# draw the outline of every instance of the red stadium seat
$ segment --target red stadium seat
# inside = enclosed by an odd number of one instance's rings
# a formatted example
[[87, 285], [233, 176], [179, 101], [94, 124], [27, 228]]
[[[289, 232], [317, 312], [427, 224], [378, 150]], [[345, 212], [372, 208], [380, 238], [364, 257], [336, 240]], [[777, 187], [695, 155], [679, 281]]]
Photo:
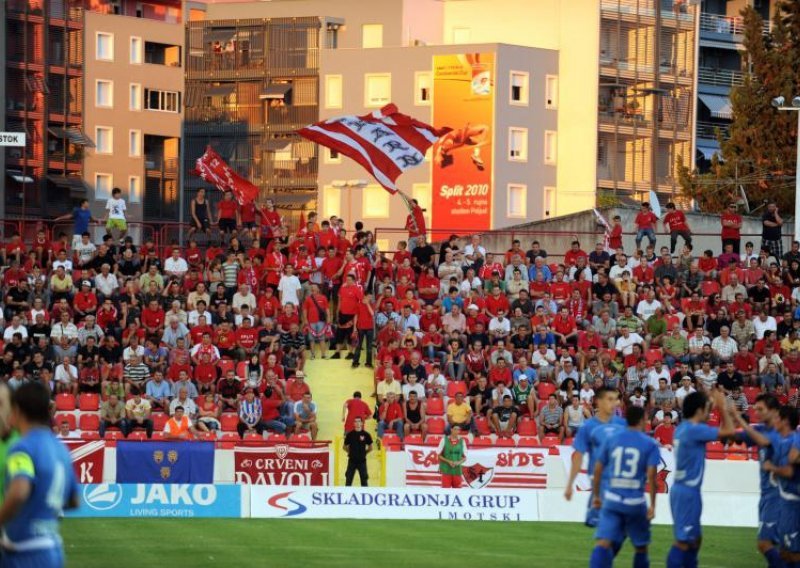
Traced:
[[154, 431], [151, 439], [154, 440], [163, 440], [165, 439], [165, 435], [163, 431]]
[[128, 436], [127, 440], [139, 441], [143, 441], [147, 439], [146, 432], [142, 430], [136, 430], [132, 432]]
[[743, 392], [749, 404], [755, 404], [757, 396], [761, 393], [760, 387], [750, 386], [746, 386], [743, 388]]
[[243, 440], [248, 441], [263, 441], [265, 437], [261, 434], [252, 431], [245, 433]]
[[547, 401], [549, 395], [554, 393], [557, 391], [557, 387], [555, 384], [548, 382], [540, 382], [537, 386], [537, 394], [540, 401]]
[[229, 413], [224, 413], [221, 415], [220, 422], [222, 431], [229, 432], [233, 432], [237, 431], [237, 427], [239, 423], [239, 418], [237, 414]]
[[217, 441], [217, 436], [216, 431], [211, 430], [206, 432], [198, 432], [198, 440], [207, 441]]
[[517, 446], [520, 447], [541, 447], [538, 438], [534, 437], [526, 436], [522, 436], [518, 439]]
[[229, 359], [221, 359], [218, 363], [219, 368], [222, 376], [224, 376], [230, 369], [235, 371], [236, 367], [235, 362]]
[[493, 445], [492, 439], [488, 436], [479, 436], [475, 437], [470, 445], [472, 447], [489, 447]]
[[488, 421], [486, 417], [482, 416], [476, 416], [475, 421], [476, 426], [478, 434], [482, 436], [487, 436], [491, 433]]
[[77, 429], [77, 421], [75, 415], [76, 414], [64, 412], [66, 413], [57, 413], [54, 417], [54, 421], [56, 426], [60, 426], [62, 422], [66, 421], [69, 425], [70, 432]]
[[710, 426], [715, 426], [713, 427], [719, 426], [720, 422], [720, 415], [718, 409], [714, 409], [709, 413], [708, 424]]
[[277, 433], [278, 432], [273, 432], [268, 435], [267, 440], [269, 442], [279, 443], [283, 443], [287, 441], [287, 439], [285, 435]]
[[460, 381], [449, 381], [447, 387], [446, 396], [452, 399], [459, 392], [466, 396], [468, 390], [466, 382]]
[[[246, 377], [247, 373], [247, 369], [248, 361], [241, 361], [237, 363], [235, 368], [236, 376], [242, 378]], [[223, 375], [224, 377], [224, 372]]]
[[537, 436], [537, 426], [535, 421], [529, 418], [523, 418], [519, 423], [517, 429], [517, 433], [521, 436]]
[[563, 440], [563, 445], [567, 445], [571, 446], [573, 444], [574, 438], [570, 437], [568, 437]]
[[649, 349], [646, 353], [647, 366], [652, 366], [655, 362], [663, 360], [663, 354], [660, 349]]
[[427, 435], [424, 441], [424, 445], [428, 447], [437, 447], [443, 438], [443, 436], [439, 435]]
[[701, 286], [701, 291], [703, 296], [707, 298], [715, 294], [719, 293], [721, 289], [719, 283], [716, 281], [704, 280]]
[[117, 430], [110, 430], [106, 431], [104, 439], [107, 440], [120, 440], [125, 438], [121, 431]]
[[71, 394], [65, 393], [61, 393], [56, 395], [55, 399], [56, 405], [56, 409], [60, 411], [74, 411], [76, 408], [76, 403], [75, 396]]
[[443, 418], [437, 417], [432, 417], [427, 419], [428, 434], [437, 435], [444, 434], [445, 430], [445, 422]]
[[725, 455], [724, 446], [721, 442], [711, 442], [706, 445], [706, 454], [708, 459], [712, 459], [717, 460], [725, 459]]
[[83, 393], [79, 395], [79, 409], [82, 411], [95, 411], [99, 410], [100, 398], [98, 394], [92, 393]]
[[95, 432], [99, 429], [100, 421], [99, 415], [87, 413], [80, 414], [79, 423], [79, 427], [81, 431], [91, 431]]
[[442, 397], [432, 397], [427, 399], [425, 408], [427, 416], [439, 416], [444, 415], [444, 403]]
[[155, 412], [151, 414], [151, 418], [153, 422], [154, 431], [162, 432], [169, 418], [166, 413], [159, 412]]
[[421, 434], [409, 434], [404, 441], [406, 445], [421, 445], [423, 442], [423, 438]]
[[94, 432], [84, 431], [86, 432], [81, 432], [81, 439], [84, 440], [95, 441], [100, 439], [99, 433], [98, 432]]
[[391, 449], [398, 448], [402, 445], [402, 441], [396, 433], [385, 433], [381, 440], [381, 444], [387, 449]]
[[494, 446], [499, 447], [515, 447], [516, 444], [513, 438], [505, 437], [498, 437], [494, 443]]
[[546, 447], [551, 447], [556, 446], [562, 444], [558, 436], [551, 435], [547, 435], [542, 438], [541, 442], [541, 446]]
[[222, 432], [219, 437], [219, 441], [224, 442], [236, 442], [240, 441], [238, 433], [234, 432]]
[[289, 438], [289, 442], [300, 443], [307, 443], [312, 441], [310, 434], [306, 433], [298, 433], [296, 434], [292, 434]]

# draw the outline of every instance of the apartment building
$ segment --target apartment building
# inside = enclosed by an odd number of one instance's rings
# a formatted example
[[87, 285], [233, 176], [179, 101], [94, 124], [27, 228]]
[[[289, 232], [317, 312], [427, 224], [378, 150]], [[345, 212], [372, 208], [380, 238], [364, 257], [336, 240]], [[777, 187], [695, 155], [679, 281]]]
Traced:
[[177, 221], [179, 208], [181, 130], [183, 117], [184, 41], [183, 7], [180, 0], [152, 0], [144, 3], [136, 0], [111, 0], [94, 6], [85, 16], [85, 131], [95, 144], [84, 155], [84, 178], [89, 189], [93, 209], [97, 215], [101, 214], [113, 187], [120, 187], [128, 203], [128, 216], [134, 235], [141, 229], [140, 222]]
[[717, 132], [724, 138], [728, 137], [732, 110], [729, 96], [732, 88], [743, 83], [744, 77], [742, 62], [743, 21], [740, 12], [746, 5], [752, 6], [765, 20], [764, 31], [769, 32], [776, 2], [768, 0], [705, 0], [702, 4], [699, 26], [698, 84], [697, 88], [698, 108], [696, 135], [697, 142], [696, 151], [697, 166], [702, 171], [707, 170], [714, 154], [721, 152]]

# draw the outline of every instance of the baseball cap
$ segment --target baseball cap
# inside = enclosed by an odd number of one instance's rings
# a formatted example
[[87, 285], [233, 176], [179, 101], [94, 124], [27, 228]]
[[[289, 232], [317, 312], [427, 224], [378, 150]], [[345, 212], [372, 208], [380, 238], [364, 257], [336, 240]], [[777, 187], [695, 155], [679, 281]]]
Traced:
[[475, 304], [470, 304], [467, 309], [470, 310], [477, 310], [480, 308]]
[[82, 282], [82, 286], [86, 286], [91, 287], [92, 285], [90, 281], [88, 280], [83, 280]]

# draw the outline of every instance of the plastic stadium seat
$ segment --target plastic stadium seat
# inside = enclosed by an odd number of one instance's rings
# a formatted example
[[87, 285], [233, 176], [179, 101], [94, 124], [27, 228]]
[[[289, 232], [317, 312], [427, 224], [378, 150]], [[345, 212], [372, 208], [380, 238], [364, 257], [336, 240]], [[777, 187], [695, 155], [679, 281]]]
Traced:
[[535, 421], [531, 419], [527, 419], [523, 418], [519, 423], [517, 429], [517, 433], [521, 436], [537, 436], [537, 426]]
[[240, 439], [238, 433], [232, 432], [222, 432], [219, 437], [219, 441], [224, 442], [238, 442]]
[[256, 432], [246, 432], [243, 439], [246, 441], [263, 441], [264, 439], [263, 434], [260, 434]]
[[136, 430], [129, 434], [129, 435], [127, 439], [129, 440], [138, 441], [142, 441], [147, 439], [146, 434], [146, 432], [142, 430]]
[[720, 422], [720, 415], [718, 409], [714, 409], [709, 413], [708, 424], [710, 426], [719, 426]]
[[57, 426], [60, 426], [61, 423], [65, 421], [69, 424], [70, 431], [77, 430], [77, 421], [74, 413], [57, 413], [54, 417], [54, 421]]
[[239, 418], [237, 414], [229, 413], [223, 413], [220, 418], [221, 428], [222, 430], [227, 432], [230, 431], [236, 432], [239, 421]]
[[714, 281], [703, 281], [701, 288], [702, 295], [706, 298], [720, 292], [720, 286], [718, 282]]
[[162, 412], [155, 412], [151, 414], [151, 418], [153, 422], [154, 431], [163, 431], [168, 419], [167, 414]]
[[61, 393], [56, 395], [55, 399], [56, 405], [56, 409], [60, 411], [74, 411], [76, 408], [76, 403], [75, 396], [71, 394], [67, 393]]
[[444, 415], [444, 403], [442, 397], [432, 397], [426, 400], [426, 414], [429, 416], [439, 416]]
[[646, 356], [647, 366], [651, 366], [657, 361], [663, 360], [663, 354], [660, 349], [650, 349], [646, 352]]
[[217, 439], [216, 431], [210, 430], [212, 431], [203, 432], [199, 432], [198, 435], [198, 440], [207, 441], [216, 441]]
[[394, 433], [385, 433], [381, 441], [382, 445], [388, 450], [393, 450], [401, 448], [402, 444], [402, 440]]
[[427, 435], [424, 441], [424, 445], [430, 447], [437, 447], [443, 438], [443, 436], [439, 435]]
[[86, 431], [88, 432], [81, 432], [81, 439], [84, 440], [95, 441], [100, 439], [99, 434], [98, 432], [90, 432]]
[[757, 417], [756, 413], [755, 408], [751, 406], [751, 407], [748, 408], [747, 412], [748, 418], [751, 424], [755, 424], [757, 421]]
[[289, 442], [307, 443], [312, 441], [310, 434], [306, 433], [300, 433], [296, 434], [292, 434], [289, 438]]
[[432, 417], [427, 419], [428, 434], [433, 434], [435, 435], [444, 434], [445, 430], [445, 422], [443, 418], [437, 417]]
[[117, 430], [109, 430], [107, 431], [106, 431], [104, 439], [107, 440], [119, 440], [124, 439], [124, 436], [121, 431]]
[[82, 411], [95, 411], [99, 410], [100, 398], [98, 394], [92, 393], [84, 393], [79, 395], [79, 409]]
[[[241, 361], [236, 364], [235, 371], [237, 376], [241, 378], [245, 377], [247, 374], [247, 367], [248, 361]], [[224, 377], [224, 372], [223, 375]]]
[[235, 370], [235, 362], [229, 359], [221, 359], [218, 363], [219, 368], [222, 376], [223, 376], [230, 370]]
[[549, 382], [540, 382], [537, 387], [537, 394], [540, 401], [547, 401], [549, 395], [555, 393], [558, 387], [554, 384]]
[[494, 447], [515, 447], [516, 444], [513, 438], [503, 437], [499, 437], [494, 443]]
[[269, 442], [280, 443], [286, 442], [287, 440], [286, 436], [278, 433], [277, 432], [273, 432], [272, 434], [271, 432], [267, 438], [268, 443]]
[[423, 438], [421, 434], [409, 434], [405, 439], [405, 443], [408, 445], [421, 445], [423, 442]]
[[95, 432], [99, 429], [100, 421], [99, 415], [96, 414], [82, 413], [79, 419], [79, 427], [81, 431], [93, 431]]
[[757, 396], [761, 393], [760, 387], [750, 386], [746, 386], [743, 388], [743, 392], [749, 404], [753, 405], [756, 401]]
[[568, 437], [563, 440], [563, 444], [561, 445], [566, 445], [570, 446], [573, 444], [574, 438], [570, 437]]
[[720, 442], [711, 442], [706, 445], [707, 455], [708, 459], [720, 460], [725, 458], [724, 445]]
[[475, 421], [476, 427], [479, 435], [486, 436], [490, 434], [491, 432], [489, 427], [489, 423], [486, 417], [482, 416], [476, 416]]
[[479, 436], [475, 437], [470, 445], [472, 447], [489, 447], [493, 445], [491, 438], [488, 436]]
[[541, 447], [538, 438], [534, 437], [526, 436], [522, 436], [518, 439], [517, 446], [520, 447], [525, 447], [529, 448], [536, 447]]
[[552, 447], [562, 444], [558, 436], [551, 435], [547, 435], [542, 438], [541, 442], [541, 446], [546, 447]]
[[466, 396], [468, 390], [466, 382], [460, 381], [449, 381], [447, 387], [446, 395], [451, 399], [455, 397], [456, 393], [460, 392]]
[[154, 440], [164, 440], [165, 436], [163, 431], [154, 431], [151, 439]]

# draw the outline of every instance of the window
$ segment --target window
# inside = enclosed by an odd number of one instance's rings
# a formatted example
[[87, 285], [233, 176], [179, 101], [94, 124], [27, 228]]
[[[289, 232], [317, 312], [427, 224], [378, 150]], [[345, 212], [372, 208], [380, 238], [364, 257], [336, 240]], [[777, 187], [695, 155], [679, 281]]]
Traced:
[[545, 100], [547, 109], [557, 109], [558, 103], [558, 76], [548, 75], [545, 78]]
[[341, 213], [341, 195], [342, 191], [340, 188], [331, 186], [325, 186], [323, 189], [323, 207], [322, 218], [329, 218], [334, 215], [338, 217]]
[[507, 187], [508, 192], [507, 199], [507, 216], [511, 218], [527, 218], [527, 186], [520, 184], [509, 184]]
[[514, 161], [527, 161], [528, 153], [528, 131], [524, 128], [509, 128], [509, 160]]
[[544, 162], [548, 165], [555, 165], [557, 160], [557, 133], [553, 131], [545, 131], [544, 152]]
[[105, 108], [113, 108], [113, 82], [108, 80], [96, 80], [96, 95], [95, 106]]
[[389, 214], [390, 194], [379, 185], [371, 185], [364, 187], [362, 193], [362, 218], [388, 218]]
[[529, 73], [512, 71], [510, 75], [510, 104], [520, 106], [527, 106], [529, 103]]
[[102, 126], [97, 126], [95, 132], [96, 153], [101, 154], [109, 154], [113, 153], [113, 128]]
[[365, 107], [381, 107], [389, 103], [391, 99], [391, 74], [365, 74]]
[[432, 80], [430, 72], [417, 72], [415, 75], [415, 92], [414, 96], [416, 105], [430, 105], [432, 90]]
[[553, 187], [545, 187], [543, 193], [544, 203], [543, 201], [544, 213], [544, 217], [556, 216], [556, 189]]
[[96, 59], [104, 61], [113, 61], [114, 57], [114, 46], [113, 44], [114, 38], [113, 34], [101, 32], [97, 32], [96, 37]]
[[325, 75], [325, 108], [334, 109], [342, 109], [342, 100], [343, 80], [341, 75]]
[[145, 89], [145, 109], [168, 112], [180, 112], [180, 93], [176, 92], [151, 89]]
[[142, 88], [140, 84], [130, 83], [129, 98], [129, 109], [133, 111], [140, 111], [142, 108]]
[[383, 24], [364, 24], [362, 27], [362, 48], [378, 48], [383, 47]]
[[110, 198], [113, 185], [113, 177], [111, 174], [99, 173], [95, 173], [95, 200], [106, 200]]
[[130, 203], [140, 203], [142, 198], [141, 185], [141, 178], [137, 176], [129, 176], [128, 190], [128, 198]]
[[338, 151], [330, 148], [324, 147], [324, 163], [329, 164], [342, 164], [342, 158]]
[[454, 44], [463, 44], [470, 43], [471, 39], [471, 29], [463, 27], [457, 27], [453, 29], [452, 39]]
[[143, 60], [143, 43], [141, 37], [130, 37], [130, 64], [142, 64]]
[[142, 138], [140, 130], [129, 130], [129, 157], [141, 157], [141, 152]]

